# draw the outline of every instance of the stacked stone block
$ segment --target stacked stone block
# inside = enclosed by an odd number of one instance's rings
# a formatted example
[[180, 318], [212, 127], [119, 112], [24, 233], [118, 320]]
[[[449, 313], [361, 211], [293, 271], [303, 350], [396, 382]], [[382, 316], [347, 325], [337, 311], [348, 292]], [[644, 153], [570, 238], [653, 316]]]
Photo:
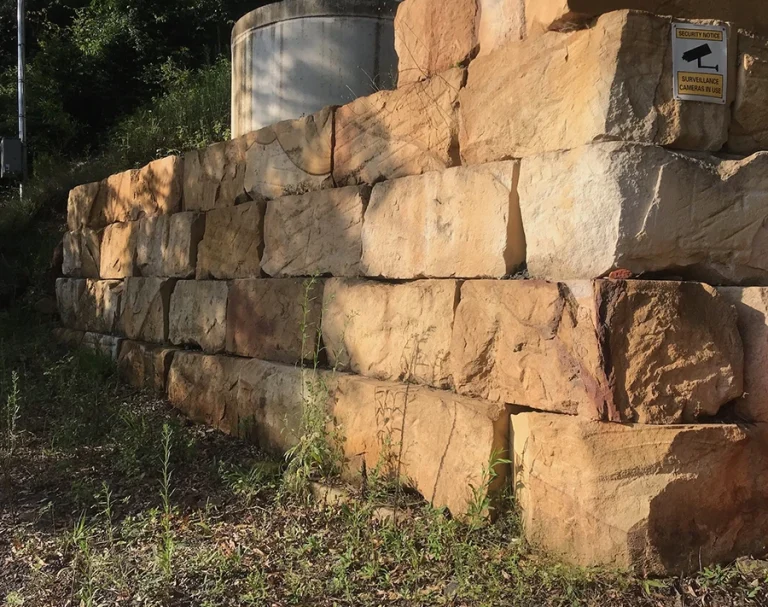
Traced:
[[[731, 89], [726, 106], [674, 101], [671, 89], [671, 18], [613, 8], [652, 8], [654, 1], [453, 2], [452, 19], [435, 0], [404, 0], [397, 16], [401, 87], [147, 166], [73, 189], [69, 199], [64, 278], [57, 283], [63, 342], [109, 350], [129, 383], [166, 392], [170, 401], [191, 418], [282, 452], [299, 440], [302, 408], [315, 381], [321, 383], [353, 477], [365, 465], [397, 473], [434, 504], [462, 516], [494, 461], [498, 475], [491, 489], [514, 486], [529, 540], [574, 563], [638, 568], [646, 573], [677, 572], [763, 550], [768, 530], [768, 442], [759, 424], [768, 422], [768, 321], [768, 199], [765, 170], [768, 39], [731, 28]], [[737, 8], [679, 0], [672, 5], [680, 17], [744, 19]], [[758, 425], [744, 428], [729, 424], [735, 417]], [[320, 371], [305, 364], [319, 354]]]

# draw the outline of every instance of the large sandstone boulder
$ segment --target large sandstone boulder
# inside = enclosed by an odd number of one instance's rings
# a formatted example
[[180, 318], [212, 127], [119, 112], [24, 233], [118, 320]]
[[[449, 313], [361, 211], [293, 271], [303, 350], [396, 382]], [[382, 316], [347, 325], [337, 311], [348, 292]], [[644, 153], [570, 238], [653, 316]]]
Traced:
[[254, 201], [231, 207], [215, 209], [206, 213], [204, 238], [199, 243], [196, 275], [198, 279], [218, 279], [255, 278], [261, 276], [260, 264], [264, 245], [264, 225], [265, 203], [260, 201]]
[[537, 281], [470, 281], [463, 283], [455, 320], [451, 357], [456, 390], [463, 394], [543, 410], [604, 420], [656, 424], [689, 422], [716, 414], [722, 406], [743, 393], [743, 347], [737, 330], [735, 310], [711, 287], [697, 283], [605, 280], [552, 283]]
[[323, 303], [323, 281], [290, 278], [286, 279], [266, 279], [236, 280], [231, 283], [228, 295], [226, 352], [241, 356], [294, 364], [302, 360], [312, 360], [317, 348], [317, 338]]
[[510, 42], [520, 40], [526, 36], [526, 22], [524, 0], [478, 0], [478, 12], [476, 19], [477, 40], [479, 48], [478, 55], [485, 55]]
[[738, 327], [744, 346], [744, 396], [736, 402], [736, 411], [741, 418], [750, 422], [768, 423], [768, 288], [760, 287], [749, 288], [733, 287], [724, 287], [717, 290], [725, 299], [735, 305], [738, 316]]
[[[732, 110], [732, 119], [727, 150], [742, 154], [750, 154], [756, 151], [768, 149], [768, 39], [760, 38], [741, 32], [738, 39], [739, 50], [737, 71], [735, 72], [736, 86], [736, 94]], [[766, 15], [766, 24], [768, 27], [768, 15]]]
[[169, 329], [169, 339], [175, 345], [195, 345], [210, 353], [222, 352], [225, 348], [226, 338], [226, 320], [228, 284], [222, 281], [200, 281], [190, 280], [177, 282], [172, 294], [170, 302]]
[[565, 35], [556, 32], [504, 46], [486, 56], [479, 57], [470, 64], [466, 86], [459, 94], [461, 112], [460, 145], [462, 158], [467, 165], [573, 148], [596, 141], [610, 139], [648, 143], [692, 150], [719, 150], [727, 140], [730, 111], [726, 105], [674, 101], [672, 94], [671, 20], [646, 14], [623, 11], [603, 15], [592, 28]]
[[96, 198], [93, 202], [88, 225], [94, 228], [100, 228], [116, 222], [126, 222], [139, 218], [134, 216], [134, 196], [138, 179], [138, 170], [133, 169], [114, 174], [101, 181], [99, 185]]
[[389, 181], [375, 186], [366, 212], [362, 238], [363, 242], [362, 270], [364, 275], [400, 279], [427, 277], [502, 277], [516, 270], [525, 260], [525, 239], [521, 223], [516, 189], [519, 167], [515, 160], [472, 167], [462, 167]]
[[117, 363], [119, 375], [123, 381], [137, 388], [151, 390], [157, 392], [164, 392], [166, 388], [166, 382], [174, 353], [178, 350], [158, 345], [148, 344], [130, 340], [124, 340], [121, 345]]
[[101, 233], [88, 228], [83, 228], [77, 231], [64, 233], [63, 242], [63, 258], [62, 271], [65, 276], [98, 279], [100, 270], [100, 259]]
[[62, 327], [57, 327], [52, 330], [53, 340], [62, 345], [72, 348], [76, 348], [81, 346], [84, 338], [84, 331], [69, 329]]
[[136, 265], [139, 274], [146, 277], [160, 277], [189, 278], [195, 276], [199, 242], [202, 240], [205, 229], [205, 215], [189, 212], [143, 218], [139, 223], [136, 250]]
[[584, 146], [573, 150], [527, 158], [522, 161], [518, 192], [523, 225], [525, 229], [528, 269], [531, 275], [544, 278], [590, 278], [603, 276], [616, 269], [627, 269], [635, 273], [665, 271], [669, 274], [716, 284], [741, 283], [768, 284], [768, 227], [768, 154], [762, 153], [740, 160], [723, 160], [712, 156], [693, 157], [651, 146], [611, 142]]
[[114, 223], [107, 226], [103, 232], [100, 254], [100, 276], [105, 279], [120, 279], [136, 275], [136, 250], [139, 232], [139, 222]]
[[442, 388], [451, 386], [450, 353], [455, 305], [458, 299], [458, 288], [455, 280], [427, 280], [401, 284], [392, 284], [358, 280], [331, 279], [326, 282], [322, 317], [323, 339], [331, 365], [339, 369], [350, 369], [358, 374], [384, 380], [407, 380]]
[[634, 567], [638, 573], [676, 575], [748, 554], [762, 555], [768, 547], [768, 442], [759, 439], [750, 431], [730, 425], [667, 426], [613, 425], [548, 414], [528, 413], [512, 416], [516, 498], [523, 514], [523, 525], [528, 541], [578, 565], [623, 568]]
[[368, 471], [376, 471], [383, 475], [400, 476], [401, 481], [417, 490], [435, 507], [447, 507], [454, 516], [461, 516], [467, 513], [474, 498], [473, 486], [484, 496], [484, 473], [493, 462], [498, 476], [488, 487], [492, 492], [503, 486], [507, 478], [507, 466], [497, 462], [505, 457], [508, 443], [509, 416], [506, 407], [500, 404], [463, 398], [449, 392], [346, 375], [336, 377], [333, 393], [333, 413], [343, 437], [343, 447], [349, 472], [360, 472], [364, 462]]
[[142, 218], [175, 213], [181, 210], [184, 164], [182, 158], [177, 156], [169, 156], [151, 162], [137, 172], [132, 206], [126, 219], [137, 220]]
[[265, 245], [261, 268], [271, 276], [308, 276], [326, 274], [337, 276], [358, 276], [362, 247], [363, 214], [370, 194], [370, 188], [351, 186], [283, 198], [268, 202], [264, 223], [264, 239]]
[[115, 332], [119, 326], [123, 286], [121, 281], [115, 281], [61, 278], [56, 281], [56, 291], [59, 313], [63, 327], [84, 331], [107, 334]]
[[249, 197], [245, 191], [244, 181], [246, 164], [246, 150], [255, 142], [255, 133], [250, 133], [236, 139], [217, 143], [202, 149], [192, 151], [184, 154], [183, 209], [189, 211], [206, 211], [216, 208], [231, 206], [248, 201]]
[[98, 195], [100, 186], [100, 181], [74, 187], [69, 193], [67, 208], [67, 225], [70, 232], [74, 232], [89, 227], [92, 223], [91, 215], [94, 209], [94, 205]]
[[84, 332], [81, 347], [85, 348], [112, 360], [117, 362], [120, 349], [124, 340], [121, 337], [91, 332]]
[[336, 185], [374, 184], [384, 179], [390, 179], [442, 169], [459, 164], [458, 151], [458, 95], [466, 74], [464, 69], [453, 68], [424, 82], [415, 83], [393, 91], [381, 91], [370, 96], [360, 98], [336, 110], [333, 174]]
[[269, 200], [287, 195], [298, 194], [333, 186], [331, 171], [332, 140], [334, 127], [333, 108], [326, 108], [316, 113], [299, 119], [284, 121], [259, 130], [249, 136], [246, 154], [246, 168], [244, 178], [244, 188], [251, 198], [257, 200]]
[[167, 341], [169, 332], [168, 323], [171, 295], [176, 281], [158, 278], [129, 278], [125, 278], [123, 296], [122, 300], [121, 325], [124, 335], [130, 339], [148, 342], [162, 343]]

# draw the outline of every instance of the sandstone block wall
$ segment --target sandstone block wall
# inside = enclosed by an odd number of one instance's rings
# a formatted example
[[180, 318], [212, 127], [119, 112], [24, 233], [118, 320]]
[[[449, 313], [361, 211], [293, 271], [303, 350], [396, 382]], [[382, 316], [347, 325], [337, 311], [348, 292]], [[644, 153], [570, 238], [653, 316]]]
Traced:
[[[135, 385], [165, 392], [173, 404], [192, 418], [276, 451], [286, 451], [300, 438], [302, 409], [319, 382], [333, 426], [342, 437], [348, 476], [375, 467], [397, 473], [433, 503], [463, 516], [489, 465], [496, 464], [497, 486], [517, 487], [528, 539], [573, 562], [675, 573], [764, 549], [768, 507], [765, 494], [768, 408], [763, 388], [767, 383], [768, 189], [766, 179], [768, 116], [767, 38], [736, 29], [745, 14], [717, 3], [664, 2], [680, 18], [732, 18], [729, 100], [726, 106], [675, 101], [671, 96], [671, 18], [614, 8], [661, 8], [651, 0], [470, 1], [404, 0], [397, 18], [400, 87], [243, 136], [74, 189], [69, 197], [64, 278], [57, 282], [62, 342], [94, 348], [116, 358], [121, 375]], [[755, 27], [765, 11], [755, 4]], [[725, 422], [753, 423], [748, 430]]]

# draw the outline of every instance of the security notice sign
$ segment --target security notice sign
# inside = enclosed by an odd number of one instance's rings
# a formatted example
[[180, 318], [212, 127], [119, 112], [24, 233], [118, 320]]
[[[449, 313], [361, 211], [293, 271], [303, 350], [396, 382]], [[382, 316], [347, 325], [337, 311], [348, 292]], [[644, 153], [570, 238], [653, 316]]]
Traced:
[[687, 23], [674, 23], [672, 29], [673, 71], [674, 79], [673, 83], [675, 99], [725, 104], [727, 93], [727, 75], [728, 57], [726, 28], [721, 26], [699, 25]]

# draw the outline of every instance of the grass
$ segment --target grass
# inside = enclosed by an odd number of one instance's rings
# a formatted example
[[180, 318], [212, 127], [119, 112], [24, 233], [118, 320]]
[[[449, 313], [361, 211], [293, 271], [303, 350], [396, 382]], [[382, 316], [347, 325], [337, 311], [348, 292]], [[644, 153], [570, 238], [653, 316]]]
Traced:
[[460, 523], [428, 505], [410, 500], [397, 523], [375, 516], [386, 495], [358, 496], [344, 504], [326, 508], [283, 490], [285, 462], [269, 459], [251, 445], [186, 421], [161, 398], [120, 385], [111, 362], [88, 352], [68, 352], [50, 346], [50, 324], [29, 309], [0, 310], [0, 403], [6, 406], [0, 424], [3, 465], [7, 475], [0, 490], [0, 603], [8, 606], [81, 605], [267, 606], [276, 605], [579, 605], [700, 606], [768, 604], [768, 571], [762, 562], [745, 561], [682, 578], [643, 581], [627, 573], [573, 568], [555, 563], [525, 546], [513, 507], [484, 528]]

